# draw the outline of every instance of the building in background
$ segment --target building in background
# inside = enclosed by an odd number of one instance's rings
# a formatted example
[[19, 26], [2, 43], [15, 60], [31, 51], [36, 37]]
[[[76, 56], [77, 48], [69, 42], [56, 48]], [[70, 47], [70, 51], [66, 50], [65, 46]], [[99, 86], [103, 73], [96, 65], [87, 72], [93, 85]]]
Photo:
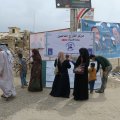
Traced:
[[21, 51], [21, 52], [24, 51], [24, 53], [22, 53], [26, 56], [27, 53], [29, 53], [29, 40], [30, 32], [26, 30], [25, 29], [22, 33], [20, 30], [20, 28], [16, 27], [9, 27], [8, 30], [9, 28], [9, 32], [0, 32], [0, 43], [7, 43], [10, 50], [14, 53]]

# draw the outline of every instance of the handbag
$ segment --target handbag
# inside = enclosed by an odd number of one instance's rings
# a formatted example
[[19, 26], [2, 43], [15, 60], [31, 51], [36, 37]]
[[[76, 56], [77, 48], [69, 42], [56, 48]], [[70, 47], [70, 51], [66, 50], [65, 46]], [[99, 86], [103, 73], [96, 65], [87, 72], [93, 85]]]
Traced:
[[78, 67], [74, 68], [73, 72], [76, 74], [83, 74], [84, 72], [84, 66], [80, 65]]
[[55, 76], [58, 72], [58, 67], [57, 64], [54, 70], [54, 71]]

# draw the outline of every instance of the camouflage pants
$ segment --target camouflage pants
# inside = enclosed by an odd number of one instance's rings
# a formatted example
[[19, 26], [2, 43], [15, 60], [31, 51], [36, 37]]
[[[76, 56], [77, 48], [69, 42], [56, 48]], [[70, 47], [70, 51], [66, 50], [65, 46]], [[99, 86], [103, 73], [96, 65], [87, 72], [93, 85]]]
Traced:
[[104, 91], [106, 87], [107, 83], [108, 77], [109, 74], [112, 69], [112, 66], [108, 66], [105, 68], [105, 72], [104, 70], [103, 73], [101, 80], [102, 84], [101, 82], [101, 88], [98, 90], [103, 91]]

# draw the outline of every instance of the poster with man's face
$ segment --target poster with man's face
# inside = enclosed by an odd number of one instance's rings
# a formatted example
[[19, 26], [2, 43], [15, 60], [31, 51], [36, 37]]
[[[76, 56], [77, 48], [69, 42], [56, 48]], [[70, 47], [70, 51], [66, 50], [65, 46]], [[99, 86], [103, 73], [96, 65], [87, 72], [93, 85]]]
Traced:
[[91, 31], [95, 33], [95, 37], [94, 46], [93, 44], [94, 50], [96, 55], [101, 55], [108, 58], [119, 58], [120, 56], [120, 29], [120, 24], [118, 23], [114, 23], [106, 22], [96, 21], [86, 20], [82, 19], [81, 21], [82, 31]]

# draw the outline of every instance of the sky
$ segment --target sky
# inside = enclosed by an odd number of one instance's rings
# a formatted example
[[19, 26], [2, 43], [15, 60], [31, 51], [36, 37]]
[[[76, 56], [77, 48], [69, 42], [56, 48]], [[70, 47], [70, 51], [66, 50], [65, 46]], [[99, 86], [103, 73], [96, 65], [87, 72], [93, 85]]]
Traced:
[[[70, 27], [70, 9], [58, 8], [56, 8], [55, 0], [0, 0], [0, 32], [8, 32], [8, 27], [18, 27], [22, 30], [20, 31], [27, 30], [28, 30], [32, 32], [41, 32], [45, 31], [61, 29], [68, 28]], [[95, 21], [114, 22], [120, 23], [120, 0], [91, 0], [92, 2], [92, 8], [94, 8], [94, 19]]]

